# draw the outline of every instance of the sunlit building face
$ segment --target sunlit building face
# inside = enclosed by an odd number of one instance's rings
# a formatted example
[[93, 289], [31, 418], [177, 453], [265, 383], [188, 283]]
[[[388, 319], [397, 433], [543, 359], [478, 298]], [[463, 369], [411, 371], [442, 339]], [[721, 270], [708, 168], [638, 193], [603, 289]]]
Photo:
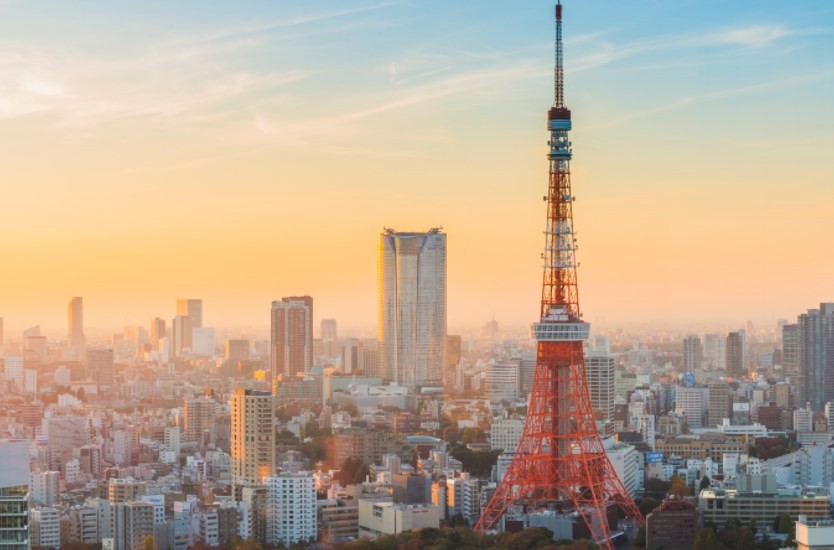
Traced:
[[442, 380], [442, 368], [445, 363], [446, 347], [446, 235], [436, 228], [426, 233], [403, 233], [387, 230], [379, 235], [378, 262], [378, 333], [381, 355], [380, 375], [384, 378], [407, 386], [440, 385]]

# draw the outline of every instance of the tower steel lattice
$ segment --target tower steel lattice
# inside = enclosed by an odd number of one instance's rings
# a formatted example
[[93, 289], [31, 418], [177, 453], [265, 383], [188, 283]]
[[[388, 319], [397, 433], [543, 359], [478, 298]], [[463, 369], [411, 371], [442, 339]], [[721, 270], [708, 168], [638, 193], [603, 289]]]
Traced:
[[481, 532], [493, 530], [508, 511], [526, 513], [539, 510], [576, 513], [583, 518], [595, 542], [605, 548], [613, 548], [609, 519], [613, 504], [636, 524], [642, 524], [643, 518], [609, 461], [595, 423], [584, 364], [583, 343], [588, 338], [589, 324], [583, 321], [580, 312], [576, 268], [576, 240], [573, 223], [572, 205], [574, 200], [570, 180], [571, 145], [568, 135], [571, 126], [571, 112], [564, 105], [562, 47], [562, 5], [555, 5], [556, 35], [554, 87], [555, 93], [554, 106], [548, 111], [549, 151], [549, 175], [542, 292], [540, 322], [533, 324], [532, 333], [537, 341], [537, 361], [524, 431], [509, 468], [475, 527]]

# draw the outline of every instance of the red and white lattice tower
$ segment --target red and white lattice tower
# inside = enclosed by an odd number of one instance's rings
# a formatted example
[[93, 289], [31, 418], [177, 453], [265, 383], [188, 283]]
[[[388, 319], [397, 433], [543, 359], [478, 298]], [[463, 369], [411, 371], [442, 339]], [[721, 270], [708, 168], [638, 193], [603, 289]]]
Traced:
[[608, 459], [595, 422], [584, 365], [583, 344], [588, 338], [589, 324], [583, 321], [580, 313], [575, 258], [576, 241], [573, 223], [570, 175], [571, 145], [568, 135], [571, 125], [571, 112], [564, 105], [562, 45], [562, 5], [556, 4], [555, 102], [548, 113], [549, 147], [549, 181], [547, 197], [547, 224], [545, 233], [544, 268], [540, 321], [532, 326], [532, 332], [537, 342], [537, 362], [524, 431], [508, 470], [477, 524], [475, 529], [484, 532], [500, 528], [499, 521], [510, 508], [525, 514], [546, 509], [579, 515], [584, 519], [596, 543], [605, 548], [613, 548], [611, 534], [615, 526], [609, 525], [609, 514], [614, 503], [636, 524], [642, 523], [642, 517]]

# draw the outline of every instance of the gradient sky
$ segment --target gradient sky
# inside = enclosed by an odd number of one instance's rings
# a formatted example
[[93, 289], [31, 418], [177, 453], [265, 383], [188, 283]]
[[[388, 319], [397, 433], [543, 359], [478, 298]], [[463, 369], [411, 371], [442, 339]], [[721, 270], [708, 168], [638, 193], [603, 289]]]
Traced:
[[[69, 297], [84, 295], [87, 326], [146, 325], [153, 316], [173, 317], [176, 297], [203, 297], [206, 325], [267, 325], [270, 299], [304, 293], [315, 298], [316, 317], [336, 317], [342, 325], [375, 325], [377, 233], [385, 226], [412, 231], [443, 225], [449, 236], [449, 328], [496, 319], [503, 324], [532, 322], [539, 308], [544, 219], [546, 112], [552, 102], [552, 6], [544, 1], [123, 2], [0, 0], [0, 271], [0, 312], [9, 328], [36, 324], [63, 329]], [[590, 321], [729, 323], [790, 317], [834, 295], [834, 3], [824, 0], [798, 2], [697, 0], [567, 0], [565, 11], [566, 100], [573, 113], [575, 217], [580, 246], [580, 291], [583, 310]]]

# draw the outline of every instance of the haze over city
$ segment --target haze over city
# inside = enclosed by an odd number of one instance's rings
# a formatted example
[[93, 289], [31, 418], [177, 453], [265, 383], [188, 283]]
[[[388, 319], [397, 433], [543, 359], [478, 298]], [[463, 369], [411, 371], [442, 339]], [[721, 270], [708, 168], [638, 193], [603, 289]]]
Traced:
[[[8, 330], [39, 324], [63, 332], [67, 297], [84, 295], [87, 327], [116, 328], [166, 314], [177, 297], [201, 296], [207, 322], [213, 325], [267, 327], [269, 301], [288, 295], [315, 295], [317, 317], [337, 317], [343, 328], [376, 326], [376, 238], [383, 226], [414, 232], [442, 225], [448, 235], [449, 328], [481, 324], [493, 317], [507, 327], [535, 321], [540, 293], [545, 152], [542, 108], [551, 101], [553, 27], [545, 3], [356, 2], [209, 4], [202, 2], [120, 4], [6, 1], [0, 4], [0, 180], [3, 184], [0, 306]], [[567, 100], [576, 115], [574, 185], [583, 309], [586, 319], [611, 324], [737, 325], [748, 319], [771, 325], [829, 297], [834, 268], [830, 239], [834, 73], [833, 9], [829, 2], [586, 2], [572, 4], [572, 30], [566, 41]]]

